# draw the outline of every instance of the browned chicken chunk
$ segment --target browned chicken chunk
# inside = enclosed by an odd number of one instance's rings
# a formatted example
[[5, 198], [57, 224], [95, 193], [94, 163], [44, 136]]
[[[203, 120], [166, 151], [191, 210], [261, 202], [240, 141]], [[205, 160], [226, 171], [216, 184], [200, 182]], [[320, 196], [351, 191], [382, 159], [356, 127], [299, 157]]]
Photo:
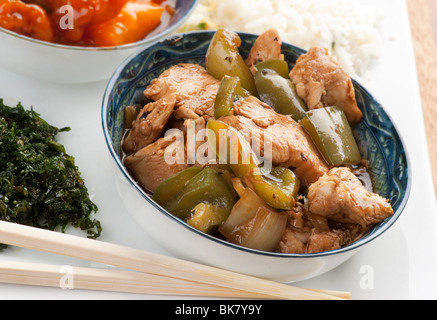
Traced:
[[277, 251], [283, 253], [291, 253], [295, 254], [310, 253], [315, 253], [329, 251], [337, 249], [354, 242], [363, 236], [370, 228], [364, 227], [354, 224], [345, 224], [329, 221], [326, 217], [309, 212], [309, 204], [307, 199], [304, 203], [298, 202], [295, 208], [288, 212], [288, 222], [287, 227], [279, 244]]
[[295, 173], [301, 181], [302, 185], [307, 186], [316, 181], [328, 171], [327, 165], [319, 154], [311, 139], [298, 123], [291, 118], [277, 113], [270, 107], [253, 96], [234, 104], [233, 115], [219, 119], [244, 134], [247, 140], [254, 145], [254, 139], [258, 139], [261, 141], [255, 143], [260, 146], [260, 153], [262, 157], [268, 157], [263, 148], [264, 144], [271, 144], [272, 148], [271, 160], [274, 165], [293, 168]]
[[175, 94], [176, 98], [176, 103], [175, 108], [184, 107], [190, 109], [200, 116], [206, 115], [214, 117], [214, 104], [218, 89], [220, 85], [220, 81], [211, 76], [202, 66], [194, 64], [179, 64], [168, 69], [157, 78], [151, 81], [151, 83], [143, 93], [148, 98], [156, 101], [169, 94]]
[[176, 98], [174, 94], [170, 94], [155, 102], [146, 105], [139, 114], [136, 120], [132, 122], [132, 127], [123, 142], [123, 149], [125, 153], [130, 154], [135, 152], [143, 148], [152, 143], [162, 136], [165, 127], [169, 119], [173, 112], [174, 106], [176, 102]]
[[374, 193], [369, 192], [352, 172], [349, 168], [342, 167], [332, 169], [315, 183], [310, 186], [308, 193], [309, 207], [310, 211], [316, 214], [325, 216], [329, 219], [341, 222], [358, 224], [362, 226], [369, 226], [380, 222], [394, 213], [388, 200]]
[[313, 230], [308, 242], [307, 247], [307, 253], [317, 253], [322, 252], [329, 251], [341, 248], [341, 234], [334, 232], [328, 231], [330, 232], [318, 232]]
[[160, 139], [135, 153], [125, 158], [124, 163], [129, 172], [138, 180], [138, 183], [143, 189], [153, 193], [159, 184], [173, 175], [189, 167], [186, 163], [186, 160], [180, 163], [178, 162], [171, 164], [167, 161], [165, 156], [166, 148], [170, 146], [175, 141], [170, 139], [160, 138]]
[[328, 231], [326, 232], [320, 232], [313, 228], [310, 232], [297, 231], [292, 229], [286, 229], [279, 245], [279, 251], [282, 253], [298, 254], [309, 253], [316, 253], [334, 250], [342, 247], [342, 241], [343, 237], [341, 232]]
[[178, 120], [182, 120], [180, 119], [186, 120], [190, 119], [191, 120], [195, 120], [201, 117], [192, 110], [185, 107], [180, 107], [174, 111], [173, 114], [175, 119]]
[[308, 109], [316, 109], [328, 106], [337, 106], [343, 109], [350, 124], [356, 124], [362, 119], [363, 115], [357, 104], [353, 84], [349, 75], [345, 73], [336, 60], [330, 56], [326, 48], [313, 47], [307, 53], [300, 56], [297, 61], [295, 66], [290, 73], [290, 77], [296, 86], [297, 94], [307, 103]]
[[186, 139], [186, 144], [185, 148], [187, 161], [188, 164], [197, 165], [203, 166], [211, 160], [208, 153], [209, 149], [208, 147], [209, 145], [207, 141], [206, 126], [207, 121], [206, 121], [205, 117], [200, 117], [195, 120], [191, 119], [184, 120], [183, 129]]
[[293, 254], [302, 254], [307, 253], [307, 245], [310, 236], [310, 232], [297, 231], [290, 228], [287, 228], [284, 233], [278, 247], [278, 251], [282, 253]]
[[282, 55], [281, 54], [282, 42], [277, 30], [273, 29], [269, 29], [257, 38], [250, 52], [248, 57], [245, 62], [249, 68], [261, 62], [263, 62], [269, 59], [281, 59]]

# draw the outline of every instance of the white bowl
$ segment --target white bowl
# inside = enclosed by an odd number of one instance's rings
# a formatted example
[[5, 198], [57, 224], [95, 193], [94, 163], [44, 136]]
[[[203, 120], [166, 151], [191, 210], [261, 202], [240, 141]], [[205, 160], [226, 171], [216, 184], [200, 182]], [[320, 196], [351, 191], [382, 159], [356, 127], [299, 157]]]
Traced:
[[37, 40], [0, 28], [0, 67], [10, 71], [45, 81], [60, 83], [87, 83], [108, 80], [116, 68], [126, 59], [140, 49], [165, 37], [177, 30], [193, 12], [199, 0], [179, 0], [176, 5], [176, 10], [169, 27], [152, 36], [137, 42], [121, 46], [106, 48], [72, 46], [50, 43]]

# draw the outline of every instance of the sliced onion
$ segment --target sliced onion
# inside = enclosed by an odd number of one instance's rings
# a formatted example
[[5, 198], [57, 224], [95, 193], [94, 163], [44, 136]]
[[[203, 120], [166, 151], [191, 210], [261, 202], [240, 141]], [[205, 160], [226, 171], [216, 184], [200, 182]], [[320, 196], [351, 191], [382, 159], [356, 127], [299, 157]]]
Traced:
[[287, 220], [287, 215], [270, 210], [265, 207], [259, 207], [254, 217], [235, 228], [231, 235], [227, 240], [230, 242], [249, 248], [265, 251], [272, 251], [276, 249], [285, 231]]
[[260, 207], [265, 207], [267, 206], [263, 200], [250, 188], [245, 188], [245, 189], [241, 197], [238, 201], [233, 207], [231, 212], [228, 218], [225, 222], [219, 229], [220, 233], [224, 235], [226, 238], [230, 237], [235, 228], [244, 223], [248, 221], [254, 217]]

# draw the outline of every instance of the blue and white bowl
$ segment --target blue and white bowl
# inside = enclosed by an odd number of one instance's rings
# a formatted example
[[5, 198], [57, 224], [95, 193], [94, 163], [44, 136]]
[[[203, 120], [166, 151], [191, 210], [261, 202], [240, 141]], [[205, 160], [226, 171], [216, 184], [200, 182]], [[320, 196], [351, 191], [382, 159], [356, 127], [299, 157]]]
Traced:
[[[120, 144], [124, 130], [124, 118], [123, 107], [144, 102], [143, 90], [149, 85], [150, 81], [175, 64], [184, 63], [195, 63], [204, 65], [205, 56], [214, 32], [207, 31], [182, 34], [161, 41], [145, 49], [123, 63], [112, 76], [105, 93], [101, 115], [104, 134], [117, 177], [118, 189], [130, 213], [140, 226], [159, 244], [177, 257], [242, 273], [286, 283], [304, 280], [320, 275], [336, 267], [351, 257], [362, 247], [381, 235], [394, 224], [404, 210], [410, 193], [411, 177], [407, 152], [395, 126], [380, 104], [358, 83], [354, 81], [358, 104], [364, 115], [363, 120], [353, 128], [355, 135], [363, 156], [370, 161], [373, 174], [375, 191], [390, 200], [395, 214], [373, 228], [365, 237], [346, 247], [328, 252], [309, 254], [283, 254], [257, 251], [229, 243], [198, 231], [167, 212], [151, 199], [137, 184], [123, 165]], [[291, 68], [299, 56], [306, 51], [284, 42], [282, 51]], [[241, 54], [246, 57], [257, 36], [245, 33], [239, 33], [242, 40]]]

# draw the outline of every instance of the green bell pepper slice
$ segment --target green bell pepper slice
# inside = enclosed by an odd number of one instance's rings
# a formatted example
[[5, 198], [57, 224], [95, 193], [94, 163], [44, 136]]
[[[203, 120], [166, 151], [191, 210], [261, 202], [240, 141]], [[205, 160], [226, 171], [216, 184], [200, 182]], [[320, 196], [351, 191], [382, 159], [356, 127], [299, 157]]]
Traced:
[[360, 163], [362, 159], [358, 146], [349, 123], [342, 109], [337, 106], [329, 107], [311, 110], [307, 114], [300, 123], [306, 130], [312, 138], [314, 142], [329, 165], [334, 166], [355, 165]]
[[211, 234], [217, 230], [227, 219], [230, 213], [227, 209], [210, 203], [200, 203], [192, 210], [191, 215], [187, 220], [187, 224], [191, 226], [204, 233]]
[[[264, 175], [264, 181], [267, 183], [261, 184], [257, 187], [259, 194], [265, 194], [264, 199], [269, 199], [266, 203], [274, 204], [274, 208], [287, 210], [294, 206], [294, 201], [292, 205], [284, 205], [284, 206], [275, 204], [277, 196], [289, 197], [293, 199], [297, 198], [300, 187], [300, 182], [292, 170], [282, 167], [273, 167], [269, 175]], [[278, 194], [275, 193], [279, 190]]]
[[[264, 174], [259, 166], [259, 161], [250, 146], [244, 138], [240, 136], [238, 132], [221, 121], [215, 120], [209, 120], [207, 124], [208, 140], [219, 159], [223, 163], [225, 160], [236, 176], [246, 183], [252, 185], [257, 195], [273, 208], [283, 210], [289, 210], [294, 207], [300, 184], [299, 180], [291, 170], [287, 168], [273, 168], [269, 175]], [[236, 157], [231, 152], [232, 145], [232, 152], [238, 152]], [[221, 141], [226, 136], [225, 142]], [[224, 146], [228, 150], [223, 150]]]
[[262, 69], [257, 71], [254, 77], [256, 86], [259, 94], [260, 100], [272, 107], [277, 112], [284, 115], [289, 115], [296, 121], [300, 121], [305, 116], [308, 109], [305, 103], [297, 94], [294, 83], [290, 80], [283, 77], [275, 71], [271, 69]]
[[224, 209], [229, 213], [236, 201], [235, 197], [226, 181], [213, 169], [210, 168], [206, 168], [189, 180], [187, 183], [179, 193], [167, 202], [162, 204], [163, 208], [175, 216], [185, 221], [190, 215], [193, 209], [200, 203], [209, 203]]
[[162, 206], [165, 204], [181, 192], [185, 186], [191, 179], [202, 171], [202, 168], [194, 166], [177, 173], [159, 184], [154, 193], [152, 199], [160, 205]]
[[235, 33], [222, 28], [218, 29], [213, 38], [208, 49], [205, 59], [205, 64], [207, 72], [217, 79], [221, 80], [225, 76], [238, 77], [240, 79], [242, 87], [249, 91], [254, 96], [258, 96], [258, 94], [252, 73], [245, 63], [245, 62], [239, 52], [239, 48], [241, 44], [241, 38]]
[[240, 78], [236, 77], [224, 76], [221, 81], [216, 98], [214, 107], [215, 119], [218, 119], [224, 116], [228, 116], [230, 112], [233, 108], [234, 101], [239, 98], [244, 98], [250, 95], [246, 90], [242, 88]]
[[269, 69], [274, 71], [276, 72], [284, 78], [289, 80], [289, 73], [290, 73], [288, 64], [285, 60], [279, 59], [269, 59], [267, 60], [259, 63], [255, 65], [255, 67], [257, 71], [261, 71], [265, 69]]

